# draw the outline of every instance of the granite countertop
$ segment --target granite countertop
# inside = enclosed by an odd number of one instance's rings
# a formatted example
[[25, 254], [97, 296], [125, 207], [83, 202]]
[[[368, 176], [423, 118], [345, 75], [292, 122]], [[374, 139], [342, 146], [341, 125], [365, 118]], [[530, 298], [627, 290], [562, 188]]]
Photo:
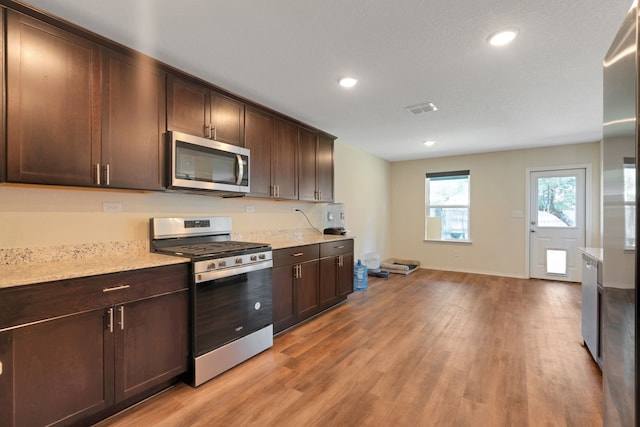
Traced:
[[188, 258], [183, 258], [146, 252], [148, 253], [135, 253], [124, 255], [99, 256], [77, 259], [67, 259], [55, 261], [28, 263], [13, 265], [0, 265], [0, 289], [17, 286], [40, 283], [82, 277], [92, 276], [117, 272], [184, 263], [189, 262]]
[[583, 247], [578, 248], [578, 250], [582, 253], [596, 260], [597, 261], [603, 261], [603, 249], [601, 248]]
[[[149, 252], [149, 241], [137, 241], [133, 242], [110, 242], [90, 244], [65, 245], [37, 248], [0, 249], [0, 289], [18, 286], [112, 273], [147, 268], [177, 264], [190, 262], [188, 258], [153, 253]], [[257, 232], [238, 234], [232, 234], [232, 239], [236, 240], [269, 243], [273, 249], [277, 249], [349, 239], [353, 239], [353, 236], [329, 235], [304, 230], [285, 232]]]
[[273, 238], [266, 242], [271, 244], [273, 250], [298, 246], [344, 240], [353, 239], [353, 236], [345, 235], [326, 235], [318, 233], [313, 234], [305, 234], [301, 236]]

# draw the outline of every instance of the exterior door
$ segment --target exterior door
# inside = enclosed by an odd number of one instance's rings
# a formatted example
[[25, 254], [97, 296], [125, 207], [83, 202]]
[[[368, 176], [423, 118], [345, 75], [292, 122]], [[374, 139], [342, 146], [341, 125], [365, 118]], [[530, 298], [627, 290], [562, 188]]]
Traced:
[[530, 277], [536, 278], [577, 282], [581, 280], [581, 260], [576, 248], [585, 246], [585, 218], [586, 202], [585, 179], [585, 168], [572, 169], [530, 172], [530, 252]]

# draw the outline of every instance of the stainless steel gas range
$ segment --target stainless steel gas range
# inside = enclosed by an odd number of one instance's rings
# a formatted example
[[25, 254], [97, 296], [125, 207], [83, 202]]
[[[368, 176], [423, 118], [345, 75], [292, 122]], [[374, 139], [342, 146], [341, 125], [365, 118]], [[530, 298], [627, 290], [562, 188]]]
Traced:
[[152, 251], [191, 258], [191, 327], [192, 385], [197, 387], [210, 379], [265, 350], [273, 346], [271, 269], [272, 265], [272, 250], [269, 244], [231, 241], [232, 223], [230, 217], [201, 217], [197, 218], [151, 218]]

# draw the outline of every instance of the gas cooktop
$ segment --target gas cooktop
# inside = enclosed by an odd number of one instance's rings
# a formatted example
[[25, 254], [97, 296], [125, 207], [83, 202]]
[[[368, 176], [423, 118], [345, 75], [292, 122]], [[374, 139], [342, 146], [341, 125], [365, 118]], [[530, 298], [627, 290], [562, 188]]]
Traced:
[[255, 251], [266, 250], [270, 249], [270, 245], [263, 243], [258, 243], [234, 241], [211, 242], [201, 243], [191, 243], [187, 242], [183, 239], [181, 243], [177, 245], [156, 248], [156, 252], [160, 252], [192, 258], [209, 257], [215, 257], [226, 256], [230, 254], [241, 253], [249, 253]]

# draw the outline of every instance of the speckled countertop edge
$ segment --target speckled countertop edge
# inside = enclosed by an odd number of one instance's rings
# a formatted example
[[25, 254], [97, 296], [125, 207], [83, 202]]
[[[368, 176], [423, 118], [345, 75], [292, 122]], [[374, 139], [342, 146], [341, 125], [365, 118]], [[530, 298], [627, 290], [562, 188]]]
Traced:
[[[149, 252], [149, 243], [145, 241], [133, 241], [131, 242], [112, 242], [54, 246], [38, 248], [22, 248], [0, 249], [0, 289], [18, 286], [125, 271], [190, 262], [188, 258], [177, 257]], [[232, 239], [237, 240], [267, 243], [276, 249], [350, 239], [355, 237], [347, 235], [324, 235], [314, 231], [298, 230], [285, 232], [279, 231], [272, 231], [232, 234]]]
[[603, 261], [603, 249], [601, 248], [583, 247], [579, 247], [578, 250], [588, 256], [589, 256], [597, 261]]

